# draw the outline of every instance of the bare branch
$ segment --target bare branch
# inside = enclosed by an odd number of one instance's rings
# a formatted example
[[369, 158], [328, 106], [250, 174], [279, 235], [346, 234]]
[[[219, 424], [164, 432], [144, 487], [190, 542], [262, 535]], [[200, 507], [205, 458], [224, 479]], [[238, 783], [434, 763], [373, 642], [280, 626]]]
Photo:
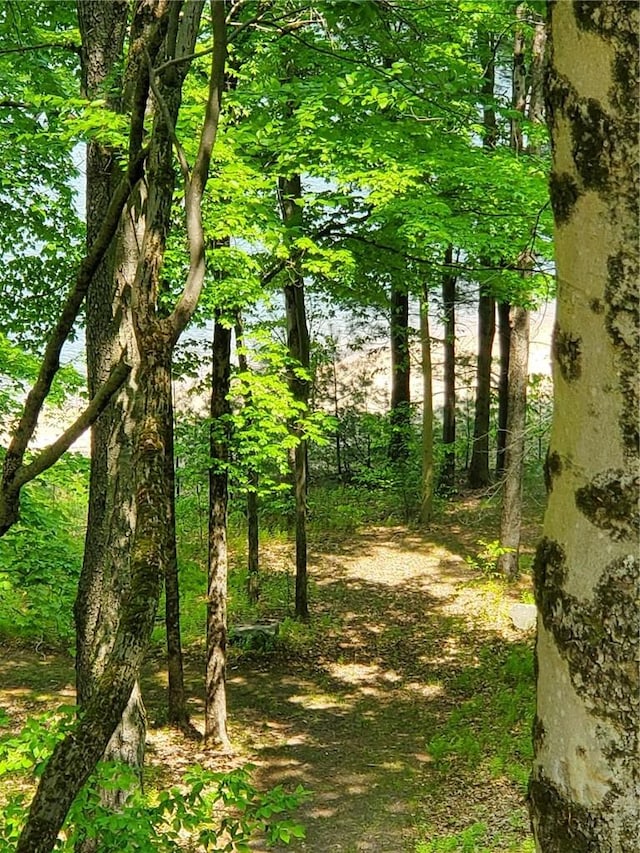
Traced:
[[60, 42], [48, 42], [32, 45], [15, 46], [6, 48], [0, 50], [0, 56], [14, 54], [20, 54], [28, 52], [51, 49], [58, 49], [65, 50], [80, 56], [81, 49], [80, 46], [70, 41], [62, 41]]
[[208, 98], [198, 151], [191, 178], [185, 190], [186, 223], [190, 257], [190, 267], [184, 289], [172, 313], [165, 322], [172, 337], [175, 341], [193, 314], [203, 287], [205, 272], [205, 245], [202, 221], [202, 200], [209, 173], [211, 157], [219, 125], [227, 49], [224, 3], [219, 0], [211, 0], [214, 37], [214, 49], [211, 66]]
[[108, 378], [98, 390], [88, 405], [68, 429], [63, 432], [56, 441], [46, 447], [28, 464], [21, 467], [17, 473], [13, 485], [17, 490], [54, 465], [57, 461], [86, 430], [95, 422], [105, 409], [114, 395], [125, 382], [131, 371], [131, 367], [123, 359], [112, 370]]

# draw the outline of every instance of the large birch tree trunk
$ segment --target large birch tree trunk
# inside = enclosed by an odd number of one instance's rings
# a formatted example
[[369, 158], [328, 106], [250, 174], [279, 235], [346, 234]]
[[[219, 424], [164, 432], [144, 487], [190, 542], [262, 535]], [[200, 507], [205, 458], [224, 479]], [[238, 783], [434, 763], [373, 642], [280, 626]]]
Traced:
[[639, 254], [638, 202], [638, 55], [639, 12], [637, 3], [605, 2], [557, 2], [550, 5], [550, 59], [547, 83], [547, 108], [553, 143], [551, 194], [556, 226], [557, 316], [553, 348], [555, 403], [548, 464], [549, 502], [535, 564], [535, 586], [539, 617], [537, 647], [537, 714], [534, 730], [534, 765], [530, 788], [530, 810], [539, 853], [637, 853], [640, 821], [640, 637], [638, 532], [640, 319], [638, 306]]

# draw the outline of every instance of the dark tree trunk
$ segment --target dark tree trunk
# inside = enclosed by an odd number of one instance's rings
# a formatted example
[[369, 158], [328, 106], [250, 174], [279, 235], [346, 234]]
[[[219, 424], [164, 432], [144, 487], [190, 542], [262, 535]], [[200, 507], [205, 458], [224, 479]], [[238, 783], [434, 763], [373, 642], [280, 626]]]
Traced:
[[205, 739], [208, 743], [220, 745], [225, 748], [230, 747], [226, 724], [226, 688], [227, 592], [228, 553], [227, 542], [228, 470], [230, 427], [230, 406], [228, 398], [230, 386], [231, 329], [221, 324], [217, 311], [214, 327], [211, 402], [211, 424], [209, 488], [210, 487], [207, 612], [207, 644], [205, 690]]
[[421, 356], [423, 380], [422, 454], [422, 489], [420, 513], [420, 521], [427, 526], [431, 520], [433, 509], [434, 485], [433, 432], [433, 388], [431, 343], [429, 323], [429, 316], [428, 289], [425, 287], [420, 306], [420, 320]]
[[[292, 428], [298, 440], [293, 456], [295, 506], [296, 560], [295, 616], [305, 621], [309, 617], [307, 583], [307, 537], [306, 530], [307, 508], [307, 451], [302, 429], [296, 422]], [[287, 270], [289, 278], [284, 287], [287, 328], [287, 340], [289, 355], [308, 373], [310, 362], [309, 335], [307, 326], [304, 291], [304, 281], [299, 261], [294, 261]], [[279, 190], [283, 220], [288, 228], [299, 230], [302, 226], [302, 210], [296, 202], [301, 196], [301, 183], [299, 174], [289, 178], [279, 178]], [[289, 374], [289, 384], [293, 399], [307, 407], [309, 398], [310, 386], [308, 378], [301, 376], [292, 370]]]
[[498, 417], [496, 463], [496, 478], [500, 479], [504, 473], [507, 425], [509, 382], [509, 366], [511, 333], [510, 314], [510, 302], [501, 301], [497, 303], [500, 362], [500, 368], [498, 388]]
[[185, 686], [180, 621], [180, 592], [176, 534], [175, 502], [176, 494], [176, 482], [174, 448], [174, 417], [173, 402], [171, 398], [169, 408], [169, 415], [166, 426], [166, 472], [167, 486], [171, 499], [167, 536], [169, 548], [166, 558], [165, 599], [165, 623], [166, 629], [168, 686], [167, 702], [168, 720], [170, 724], [188, 732], [192, 732], [187, 705]]
[[[259, 479], [259, 471], [250, 461], [247, 473], [248, 486], [246, 506], [247, 528], [247, 592], [250, 603], [256, 604], [259, 598], [259, 501], [258, 497]], [[244, 335], [242, 319], [238, 311], [235, 330], [238, 362], [241, 373], [248, 373], [247, 357], [244, 348]], [[245, 403], [251, 405], [251, 395], [249, 390]]]
[[390, 311], [391, 373], [391, 391], [389, 457], [392, 462], [404, 462], [408, 457], [411, 422], [410, 397], [410, 362], [408, 320], [409, 310], [409, 300], [408, 293], [395, 285], [392, 285]]
[[509, 363], [509, 391], [504, 486], [500, 535], [500, 545], [510, 550], [499, 556], [497, 566], [499, 571], [509, 578], [514, 578], [518, 575], [520, 538], [523, 472], [525, 448], [526, 409], [528, 374], [529, 337], [529, 312], [524, 308], [515, 305], [511, 309], [511, 345]]
[[443, 434], [444, 456], [439, 481], [439, 487], [444, 492], [449, 492], [455, 488], [455, 480], [456, 404], [455, 345], [456, 334], [455, 327], [456, 279], [451, 270], [451, 266], [453, 259], [453, 249], [450, 245], [445, 252], [445, 267], [442, 279], [442, 298], [444, 318], [444, 391], [443, 414]]
[[478, 309], [478, 343], [477, 376], [473, 444], [471, 459], [468, 474], [468, 483], [471, 488], [484, 488], [490, 484], [489, 447], [492, 349], [495, 331], [495, 303], [493, 297], [481, 292]]
[[[493, 341], [495, 332], [495, 301], [492, 295], [483, 291], [481, 286], [478, 309], [478, 350], [474, 429], [471, 459], [468, 472], [468, 483], [471, 488], [483, 488], [489, 485], [491, 481], [489, 458], [489, 443], [491, 388], [491, 369]], [[483, 121], [485, 133], [483, 140], [483, 148], [490, 150], [494, 149], [497, 141], [497, 129], [494, 103], [495, 91], [495, 40], [492, 34], [482, 33], [480, 43], [481, 60], [484, 66], [482, 92], [485, 99], [483, 107]], [[482, 262], [490, 265], [488, 260]]]

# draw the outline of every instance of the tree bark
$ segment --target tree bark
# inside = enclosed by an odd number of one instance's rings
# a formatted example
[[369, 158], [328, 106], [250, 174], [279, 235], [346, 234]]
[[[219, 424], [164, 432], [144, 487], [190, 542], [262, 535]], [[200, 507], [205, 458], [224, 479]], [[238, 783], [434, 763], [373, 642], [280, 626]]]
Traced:
[[496, 461], [496, 478], [501, 480], [505, 469], [505, 456], [507, 440], [507, 425], [509, 390], [509, 364], [511, 340], [511, 323], [510, 319], [511, 309], [510, 303], [506, 301], [500, 301], [497, 306], [500, 360], [500, 368], [498, 388], [498, 419]]
[[[164, 193], [173, 194], [173, 173], [171, 159], [166, 156], [166, 144], [172, 145], [172, 134], [166, 125], [167, 115], [156, 117], [147, 169], [148, 198], [144, 237], [130, 296], [137, 347], [140, 357], [135, 379], [133, 460], [135, 529], [130, 554], [130, 581], [116, 629], [115, 639], [73, 731], [59, 742], [42, 774], [17, 849], [18, 853], [48, 853], [53, 847], [69, 807], [100, 759], [118, 724], [133, 692], [154, 623], [161, 587], [166, 575], [167, 529], [172, 503], [166, 477], [166, 428], [171, 397], [171, 360], [173, 348], [195, 309], [204, 282], [205, 264], [201, 205], [218, 126], [226, 50], [224, 4], [213, 3], [214, 48], [205, 115], [195, 165], [185, 179], [185, 203], [190, 265], [183, 291], [169, 317], [158, 319], [157, 299], [170, 206]], [[174, 46], [178, 54], [186, 47], [175, 28], [180, 5], [149, 1], [138, 6], [146, 21], [151, 20], [152, 37], [133, 40], [143, 61], [136, 72], [135, 90], [138, 94], [151, 84], [148, 59], [155, 60], [153, 29], [176, 34]], [[201, 11], [201, 3], [185, 7], [181, 22], [187, 26], [193, 22], [192, 13]], [[171, 74], [172, 86], [179, 85]]]
[[226, 687], [227, 591], [228, 554], [227, 539], [228, 471], [230, 428], [229, 418], [231, 410], [228, 398], [230, 386], [231, 329], [222, 325], [217, 311], [214, 325], [211, 403], [211, 425], [209, 485], [210, 490], [207, 607], [207, 645], [205, 691], [205, 742], [212, 744], [218, 744], [225, 748], [230, 748], [226, 725]]
[[[256, 604], [259, 598], [259, 506], [258, 502], [259, 472], [250, 461], [247, 476], [248, 484], [246, 506], [247, 528], [247, 592], [250, 603]], [[248, 373], [247, 357], [244, 347], [244, 331], [240, 312], [238, 311], [235, 330], [238, 362], [241, 373]], [[249, 391], [246, 400], [247, 405], [251, 403], [251, 396]]]
[[[495, 331], [495, 301], [492, 295], [481, 287], [478, 308], [478, 343], [477, 376], [473, 440], [471, 459], [468, 472], [468, 483], [471, 488], [485, 488], [491, 481], [489, 455], [489, 440], [491, 393], [491, 371], [493, 342]], [[495, 90], [495, 39], [491, 33], [480, 33], [480, 57], [484, 67], [483, 74], [482, 92], [485, 99], [483, 107], [483, 120], [484, 128], [483, 147], [488, 150], [494, 149], [497, 141], [497, 128], [494, 104]]]
[[406, 462], [408, 456], [411, 420], [410, 399], [410, 362], [408, 320], [409, 310], [409, 294], [396, 284], [392, 284], [390, 310], [391, 374], [391, 388], [389, 458], [393, 463]]
[[165, 617], [167, 652], [167, 672], [168, 678], [167, 711], [169, 723], [192, 735], [194, 731], [190, 723], [184, 680], [184, 672], [180, 620], [180, 591], [177, 549], [175, 504], [176, 494], [176, 482], [174, 448], [174, 421], [173, 394], [169, 402], [169, 414], [166, 426], [166, 472], [167, 486], [171, 499], [170, 503], [167, 534], [168, 550], [166, 557], [165, 596]]
[[440, 489], [444, 492], [449, 492], [455, 488], [455, 477], [456, 461], [455, 457], [456, 427], [456, 410], [455, 329], [456, 278], [452, 273], [450, 266], [453, 260], [453, 247], [449, 246], [445, 253], [445, 269], [442, 279], [442, 298], [444, 318], [444, 391], [443, 414], [443, 432], [442, 437], [444, 448], [443, 462], [439, 482]]
[[[304, 283], [300, 262], [298, 257], [288, 268], [289, 278], [284, 287], [288, 350], [292, 359], [305, 373], [304, 377], [294, 368], [289, 371], [289, 386], [294, 400], [306, 408], [308, 404], [310, 385], [307, 375], [310, 364], [310, 348], [305, 306]], [[303, 621], [309, 619], [307, 580], [307, 535], [306, 530], [307, 508], [307, 443], [300, 425], [297, 421], [291, 428], [298, 439], [293, 456], [296, 545], [296, 569], [295, 616]], [[279, 178], [279, 191], [283, 220], [288, 229], [302, 229], [302, 209], [297, 202], [301, 197], [301, 182], [299, 174], [288, 178]]]
[[420, 329], [423, 383], [422, 453], [422, 489], [420, 513], [421, 522], [426, 525], [430, 523], [433, 512], [434, 480], [433, 435], [433, 395], [431, 341], [430, 337], [429, 320], [428, 290], [426, 287], [421, 300], [420, 313], [421, 325]]
[[505, 458], [505, 476], [504, 480], [500, 534], [500, 545], [509, 550], [498, 557], [497, 568], [505, 577], [512, 579], [517, 576], [519, 568], [519, 558], [526, 420], [529, 343], [529, 313], [527, 309], [519, 306], [512, 306], [510, 324], [511, 328], [510, 341], [507, 418]]
[[602, 851], [636, 853], [640, 820], [640, 612], [638, 608], [638, 513], [640, 472], [639, 429], [640, 320], [638, 302], [640, 270], [637, 194], [639, 104], [637, 95], [639, 11], [636, 3], [551, 3], [547, 81], [547, 112], [553, 144], [553, 165], [550, 183], [554, 215], [557, 276], [557, 313], [553, 347], [554, 411], [547, 470], [550, 490], [543, 537], [535, 555], [534, 578], [538, 611], [537, 666], [537, 715], [534, 727], [534, 762], [529, 802], [538, 853], [574, 853]]
[[[87, 293], [86, 316], [86, 345], [89, 392], [93, 398], [124, 350], [136, 369], [129, 383], [114, 397], [105, 413], [92, 427], [88, 518], [83, 563], [75, 604], [76, 644], [76, 688], [78, 705], [87, 708], [113, 648], [123, 604], [130, 587], [130, 549], [135, 533], [135, 507], [132, 457], [135, 427], [132, 386], [139, 362], [131, 314], [123, 304], [123, 293], [134, 281], [144, 224], [133, 206], [123, 214], [109, 252], [92, 277]], [[112, 75], [123, 58], [124, 39], [128, 22], [128, 3], [93, 3], [80, 0], [77, 11], [82, 39], [83, 87], [88, 97], [97, 97], [109, 80], [115, 92], [123, 86], [113, 87]], [[92, 141], [87, 149], [86, 212], [88, 245], [95, 242], [120, 177], [115, 153]], [[138, 685], [134, 686], [121, 721], [106, 747], [104, 759], [128, 763], [141, 785], [147, 721]], [[115, 811], [121, 808], [130, 790], [101, 790], [101, 803]], [[77, 848], [84, 853], [98, 850], [98, 839], [84, 839]], [[121, 98], [110, 98], [112, 108], [121, 107]]]
[[469, 486], [475, 489], [487, 487], [491, 481], [489, 459], [489, 440], [490, 418], [492, 350], [495, 331], [495, 302], [493, 297], [481, 291], [478, 308], [478, 342], [477, 375], [474, 427], [472, 452], [468, 475]]

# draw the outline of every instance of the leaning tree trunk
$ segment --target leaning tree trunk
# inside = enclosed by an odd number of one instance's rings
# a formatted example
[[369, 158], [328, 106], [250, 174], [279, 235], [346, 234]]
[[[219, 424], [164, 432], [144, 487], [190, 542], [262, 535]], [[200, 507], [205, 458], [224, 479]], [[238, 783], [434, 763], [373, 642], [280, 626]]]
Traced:
[[504, 475], [506, 446], [509, 385], [509, 363], [511, 339], [511, 328], [510, 317], [511, 307], [508, 301], [500, 301], [497, 306], [500, 361], [500, 367], [498, 387], [498, 424], [496, 442], [496, 478], [499, 479]]
[[[306, 522], [307, 518], [307, 442], [297, 421], [292, 427], [298, 441], [294, 449], [293, 460], [296, 531], [296, 567], [295, 616], [303, 620], [308, 619], [307, 546]], [[284, 287], [288, 349], [292, 360], [308, 373], [310, 362], [310, 348], [305, 306], [304, 283], [300, 262], [296, 259], [287, 270], [289, 278]], [[299, 174], [289, 178], [279, 178], [279, 190], [283, 220], [287, 228], [300, 229], [302, 225], [302, 208], [296, 203], [301, 197], [301, 182]], [[306, 408], [308, 404], [310, 385], [308, 378], [301, 376], [295, 369], [289, 372], [289, 385], [294, 400]]]
[[519, 558], [525, 440], [529, 345], [529, 310], [520, 306], [512, 306], [511, 311], [511, 330], [510, 341], [508, 393], [508, 411], [506, 435], [505, 472], [503, 491], [500, 533], [500, 545], [507, 550], [498, 557], [497, 568], [506, 578], [514, 578], [518, 575]]
[[391, 391], [389, 457], [392, 462], [399, 463], [406, 462], [408, 456], [411, 421], [410, 398], [410, 361], [408, 319], [409, 313], [409, 297], [407, 291], [394, 283], [391, 289], [390, 316], [391, 368]]
[[431, 341], [430, 336], [429, 319], [428, 288], [426, 288], [421, 300], [420, 313], [421, 362], [423, 381], [422, 455], [422, 489], [420, 513], [420, 519], [423, 524], [428, 524], [431, 520], [433, 509], [434, 483], [433, 432], [433, 389]]
[[483, 488], [489, 485], [491, 481], [490, 470], [489, 447], [492, 351], [495, 331], [495, 302], [493, 297], [481, 292], [478, 307], [478, 342], [477, 377], [473, 442], [471, 459], [468, 474], [468, 483], [471, 488]]
[[444, 320], [444, 378], [443, 426], [442, 439], [444, 447], [443, 461], [439, 481], [439, 485], [443, 492], [449, 492], [455, 488], [455, 480], [456, 456], [455, 452], [456, 432], [456, 391], [455, 352], [455, 324], [456, 278], [452, 273], [451, 265], [453, 260], [453, 249], [450, 245], [445, 252], [445, 266], [442, 279], [442, 297]]
[[558, 293], [553, 351], [554, 411], [548, 465], [550, 492], [542, 540], [535, 555], [534, 576], [538, 610], [537, 669], [537, 716], [534, 728], [534, 765], [530, 788], [530, 809], [538, 853], [574, 853], [580, 851], [636, 853], [640, 820], [640, 638], [638, 528], [640, 465], [638, 426], [640, 358], [638, 184], [638, 150], [639, 102], [637, 97], [639, 12], [637, 3], [558, 3], [550, 5], [550, 46], [547, 105], [554, 155], [550, 186], [554, 214]]
[[[171, 509], [171, 494], [166, 482], [166, 428], [171, 396], [171, 362], [173, 348], [196, 308], [204, 281], [205, 263], [201, 206], [218, 125], [226, 52], [224, 5], [213, 4], [214, 49], [206, 110], [195, 164], [191, 170], [184, 169], [185, 190], [184, 199], [190, 260], [186, 283], [169, 317], [158, 319], [157, 300], [171, 201], [173, 182], [170, 128], [166, 125], [171, 112], [155, 119], [146, 172], [148, 191], [144, 234], [137, 271], [130, 294], [139, 361], [135, 374], [135, 430], [132, 461], [135, 481], [135, 530], [131, 546], [130, 579], [112, 647], [108, 652], [106, 663], [72, 731], [56, 747], [40, 778], [17, 848], [17, 853], [49, 853], [54, 846], [68, 809], [96, 766], [121, 719], [136, 683], [154, 624], [160, 593], [166, 575], [167, 523]], [[151, 16], [151, 38], [145, 38], [139, 31], [135, 46], [140, 62], [135, 73], [135, 88], [144, 109], [150, 86], [175, 97], [176, 75], [149, 80], [149, 59], [154, 62], [153, 33], [167, 31], [175, 36], [174, 53], [182, 57], [188, 40], [180, 37], [192, 23], [197, 28], [202, 5], [195, 3], [188, 7], [160, 5]], [[140, 128], [132, 123], [129, 141], [135, 146]], [[177, 16], [181, 9], [184, 13], [178, 24]]]
[[216, 312], [213, 341], [211, 405], [211, 422], [209, 488], [210, 492], [206, 644], [205, 709], [205, 741], [226, 748], [230, 746], [226, 725], [226, 687], [227, 591], [228, 554], [227, 539], [228, 473], [230, 426], [229, 420], [231, 411], [229, 402], [230, 372], [231, 329], [220, 322], [220, 314]]
[[[112, 648], [130, 579], [130, 546], [136, 526], [132, 458], [135, 423], [130, 382], [115, 396], [101, 418], [92, 426], [88, 518], [83, 562], [75, 604], [76, 644], [76, 690], [79, 707], [86, 708]], [[123, 305], [123, 293], [131, 286], [137, 265], [143, 224], [131, 210], [124, 213], [110, 250], [89, 284], [86, 306], [86, 340], [89, 393], [93, 398], [125, 351], [132, 367], [138, 361], [130, 309]], [[127, 3], [98, 4], [82, 1], [77, 5], [82, 44], [83, 87], [88, 97], [97, 97], [108, 79], [113, 87], [115, 70], [122, 59], [127, 23]], [[87, 245], [94, 243], [121, 175], [114, 152], [93, 141], [87, 148], [86, 183]], [[139, 688], [135, 686], [121, 722], [106, 748], [104, 759], [129, 764], [141, 784], [145, 742], [145, 715]], [[101, 790], [102, 804], [115, 810], [121, 808], [129, 790]], [[99, 839], [84, 839], [77, 848], [85, 853], [98, 849]], [[112, 100], [110, 106], [118, 109], [118, 103]]]

